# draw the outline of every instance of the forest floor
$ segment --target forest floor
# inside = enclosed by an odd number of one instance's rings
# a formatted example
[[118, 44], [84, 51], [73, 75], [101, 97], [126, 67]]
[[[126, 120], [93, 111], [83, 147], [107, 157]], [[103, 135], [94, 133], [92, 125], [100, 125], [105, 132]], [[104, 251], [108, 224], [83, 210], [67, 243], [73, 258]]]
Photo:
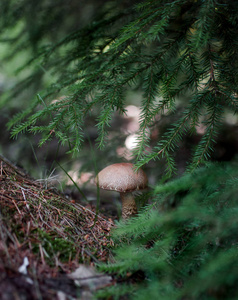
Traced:
[[110, 231], [115, 226], [112, 219], [96, 213], [94, 208], [90, 206], [85, 206], [68, 199], [52, 187], [46, 187], [44, 183], [33, 179], [22, 170], [0, 155], [0, 299], [4, 300], [35, 299], [57, 299], [61, 300], [72, 299], [89, 299], [94, 291], [105, 286], [112, 285], [113, 281], [111, 277], [104, 274], [100, 274], [95, 271], [94, 265], [98, 263], [108, 261], [113, 243], [110, 237]]

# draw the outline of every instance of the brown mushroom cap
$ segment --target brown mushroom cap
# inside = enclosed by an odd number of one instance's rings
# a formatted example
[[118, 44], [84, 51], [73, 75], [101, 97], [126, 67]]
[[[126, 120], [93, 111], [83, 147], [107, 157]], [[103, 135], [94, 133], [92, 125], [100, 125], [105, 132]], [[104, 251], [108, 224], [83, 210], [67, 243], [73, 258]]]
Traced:
[[135, 190], [146, 189], [148, 180], [146, 175], [142, 169], [139, 169], [136, 173], [133, 167], [133, 164], [129, 163], [116, 163], [118, 164], [113, 164], [105, 168], [99, 172], [94, 182], [101, 188], [107, 190], [112, 190], [120, 192], [131, 192]]

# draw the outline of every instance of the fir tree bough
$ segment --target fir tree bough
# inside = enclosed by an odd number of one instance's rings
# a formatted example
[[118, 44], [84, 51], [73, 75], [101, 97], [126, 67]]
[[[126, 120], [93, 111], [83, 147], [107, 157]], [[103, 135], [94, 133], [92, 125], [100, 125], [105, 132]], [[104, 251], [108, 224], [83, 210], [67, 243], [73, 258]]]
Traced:
[[[179, 141], [186, 135], [192, 133], [202, 123], [206, 129], [203, 137], [195, 150], [189, 166], [190, 171], [194, 169], [210, 157], [224, 114], [227, 110], [237, 113], [237, 78], [238, 15], [235, 1], [221, 0], [179, 0], [132, 1], [128, 2], [108, 1], [98, 4], [93, 20], [83, 26], [76, 22], [75, 1], [71, 1], [71, 6], [64, 3], [65, 13], [60, 4], [49, 1], [40, 1], [35, 7], [30, 0], [17, 1], [13, 0], [3, 0], [1, 4], [0, 42], [11, 46], [11, 51], [5, 56], [8, 60], [25, 50], [29, 54], [18, 71], [26, 72], [28, 76], [12, 90], [8, 92], [6, 100], [19, 95], [29, 86], [44, 83], [41, 90], [34, 89], [36, 96], [29, 100], [29, 108], [16, 115], [8, 124], [13, 136], [26, 131], [42, 134], [42, 143], [56, 136], [62, 144], [68, 143], [73, 154], [78, 152], [85, 138], [84, 132], [87, 116], [98, 114], [95, 124], [98, 130], [98, 147], [104, 147], [114, 110], [125, 115], [126, 94], [130, 90], [137, 90], [143, 94], [138, 142], [134, 152], [138, 168], [151, 160], [164, 158], [167, 163], [167, 173], [171, 175], [176, 169], [173, 153], [179, 145]], [[159, 115], [176, 113], [178, 101], [183, 104], [183, 113], [154, 146], [150, 147], [150, 131]], [[65, 12], [71, 14], [74, 24], [66, 17]]]
[[[137, 218], [131, 219], [128, 224], [119, 223], [114, 232], [115, 254], [113, 263], [105, 264], [98, 266], [103, 270], [119, 276], [121, 284], [99, 292], [98, 297], [105, 299], [110, 295], [127, 295], [127, 299], [138, 299], [142, 300], [149, 299], [205, 299], [209, 300], [216, 299], [238, 299], [238, 268], [237, 255], [238, 232], [237, 211], [238, 206], [237, 197], [238, 190], [237, 181], [237, 164], [223, 165], [214, 164], [183, 176], [166, 184], [155, 186], [153, 198], [154, 202], [142, 211]], [[133, 279], [130, 283], [130, 275]]]

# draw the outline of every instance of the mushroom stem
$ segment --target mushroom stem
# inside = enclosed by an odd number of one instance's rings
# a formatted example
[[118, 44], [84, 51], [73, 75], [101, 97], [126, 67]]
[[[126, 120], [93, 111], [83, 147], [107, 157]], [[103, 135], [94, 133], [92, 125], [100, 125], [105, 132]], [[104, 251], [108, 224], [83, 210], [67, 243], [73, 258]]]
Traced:
[[134, 198], [133, 194], [130, 192], [121, 192], [120, 195], [122, 203], [122, 217], [123, 219], [127, 219], [131, 217], [133, 215], [137, 214], [137, 207]]

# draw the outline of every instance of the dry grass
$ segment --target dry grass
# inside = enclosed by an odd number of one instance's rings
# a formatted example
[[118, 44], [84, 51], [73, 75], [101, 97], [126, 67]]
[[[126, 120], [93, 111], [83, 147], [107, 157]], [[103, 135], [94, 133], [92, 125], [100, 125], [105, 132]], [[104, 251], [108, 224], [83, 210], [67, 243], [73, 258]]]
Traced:
[[[72, 272], [82, 263], [93, 264], [99, 261], [107, 261], [111, 242], [109, 235], [113, 222], [95, 214], [92, 208], [86, 208], [79, 204], [73, 203], [66, 199], [56, 191], [52, 189], [45, 189], [42, 184], [34, 180], [28, 176], [21, 170], [2, 157], [0, 157], [0, 275], [0, 297], [2, 290], [2, 283], [10, 278], [21, 278], [22, 274], [17, 271], [22, 264], [25, 256], [29, 259], [28, 274], [34, 282], [33, 294], [29, 296], [29, 299], [47, 299], [44, 295], [49, 294], [49, 288], [46, 283], [43, 284], [48, 277], [48, 284], [52, 278], [58, 278], [60, 273], [65, 274]], [[10, 289], [20, 291], [16, 287], [16, 281]], [[49, 299], [54, 299], [52, 291]], [[3, 289], [7, 292], [6, 283]], [[10, 280], [11, 284], [15, 281]]]

